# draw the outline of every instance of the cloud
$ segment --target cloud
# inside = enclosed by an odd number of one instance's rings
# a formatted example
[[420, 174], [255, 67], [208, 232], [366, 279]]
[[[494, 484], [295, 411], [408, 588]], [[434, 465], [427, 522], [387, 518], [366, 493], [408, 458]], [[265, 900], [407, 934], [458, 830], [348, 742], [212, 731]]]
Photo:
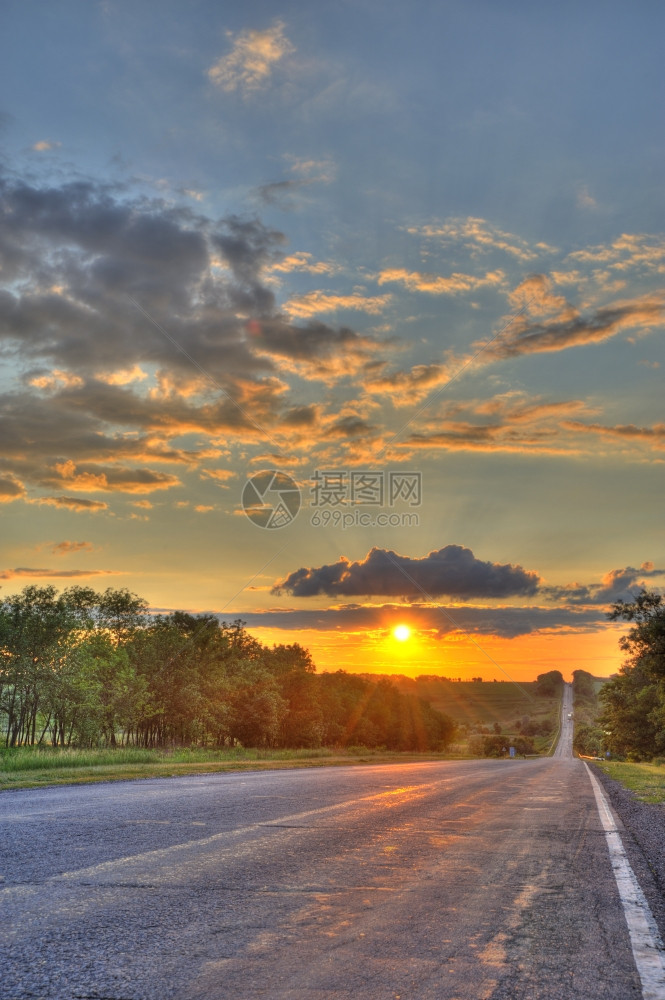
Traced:
[[57, 497], [43, 497], [30, 501], [35, 503], [67, 508], [79, 512], [95, 512], [108, 509], [108, 504], [100, 501], [63, 496]]
[[296, 202], [292, 196], [300, 194], [304, 189], [314, 184], [322, 183], [327, 184], [333, 181], [336, 173], [334, 165], [331, 161], [326, 160], [318, 161], [300, 161], [291, 157], [287, 157], [291, 162], [291, 172], [297, 175], [295, 179], [283, 180], [263, 185], [256, 189], [259, 200], [265, 204], [274, 205], [286, 210], [296, 207]]
[[201, 478], [209, 478], [214, 480], [217, 484], [221, 486], [229, 480], [234, 478], [237, 474], [234, 470], [226, 469], [204, 469], [201, 474]]
[[605, 426], [597, 423], [589, 424], [579, 421], [567, 421], [564, 426], [574, 431], [601, 436], [609, 439], [622, 441], [628, 444], [642, 443], [658, 450], [665, 448], [665, 424], [657, 424], [650, 427], [640, 427], [632, 424], [626, 425]]
[[[19, 356], [25, 371], [22, 385], [0, 396], [0, 429], [6, 472], [5, 497], [17, 495], [13, 480], [69, 496], [74, 490], [140, 492], [177, 485], [179, 477], [150, 468], [156, 462], [192, 466], [219, 455], [220, 442], [261, 442], [277, 453], [281, 448], [272, 435], [293, 417], [294, 409], [282, 372], [329, 384], [364, 372], [384, 346], [377, 339], [306, 317], [295, 323], [279, 308], [269, 281], [279, 273], [271, 268], [330, 275], [337, 268], [303, 253], [286, 254], [284, 234], [253, 219], [232, 215], [218, 221], [157, 198], [132, 195], [131, 189], [86, 181], [50, 186], [21, 181], [0, 171], [0, 261], [5, 286], [0, 292], [0, 348], [6, 357]], [[389, 299], [370, 300], [356, 292], [349, 301], [325, 302], [374, 310]], [[199, 436], [195, 448], [171, 443], [189, 433]]]
[[[325, 609], [270, 609], [263, 612], [242, 612], [238, 615], [250, 629], [257, 628], [283, 629], [288, 632], [305, 630], [366, 633], [373, 630], [389, 631], [394, 625], [404, 621], [406, 614], [412, 628], [431, 631], [437, 639], [457, 635], [495, 636], [507, 639], [539, 633], [577, 633], [594, 632], [607, 627], [605, 612], [598, 609], [551, 608], [537, 607], [507, 607], [497, 608], [448, 606], [444, 605], [435, 607], [419, 604], [389, 604], [378, 606], [349, 606]], [[225, 615], [219, 614], [220, 621]]]
[[104, 373], [96, 373], [97, 379], [110, 385], [127, 385], [137, 381], [144, 381], [148, 376], [146, 372], [142, 370], [138, 364], [134, 364], [131, 368], [121, 369], [115, 371]]
[[67, 555], [74, 552], [89, 551], [93, 551], [93, 546], [90, 542], [84, 541], [63, 541], [53, 545], [50, 550], [54, 555]]
[[408, 447], [429, 450], [523, 453], [554, 454], [579, 454], [583, 449], [578, 435], [569, 431], [577, 423], [567, 418], [594, 412], [593, 408], [581, 400], [550, 401], [516, 392], [511, 392], [488, 399], [445, 404], [438, 413], [428, 411], [415, 418], [416, 430], [410, 433], [405, 443]]
[[513, 304], [524, 303], [524, 311], [510, 320], [503, 332], [495, 340], [475, 345], [481, 353], [477, 364], [487, 365], [495, 361], [539, 353], [564, 351], [570, 348], [604, 342], [624, 332], [635, 331], [646, 332], [663, 325], [665, 300], [661, 294], [645, 295], [607, 305], [583, 315], [563, 298], [552, 294], [549, 280], [544, 275], [535, 275], [521, 283], [512, 294]]
[[351, 414], [334, 421], [324, 432], [324, 437], [329, 438], [349, 438], [361, 436], [365, 437], [375, 432], [376, 428], [370, 424], [364, 419], [357, 415]]
[[312, 254], [303, 251], [299, 251], [283, 258], [273, 264], [268, 268], [269, 272], [284, 273], [302, 272], [314, 275], [329, 274], [333, 274], [340, 270], [339, 266], [329, 262], [319, 261], [315, 261]]
[[402, 370], [370, 377], [365, 382], [364, 388], [368, 393], [389, 397], [394, 406], [399, 407], [410, 406], [423, 400], [435, 389], [447, 383], [453, 374], [453, 369], [437, 363], [415, 365], [410, 370]]
[[272, 182], [268, 184], [262, 185], [255, 190], [259, 200], [264, 204], [272, 206], [273, 205], [285, 210], [295, 207], [294, 196], [313, 183], [311, 180], [296, 180], [291, 179], [280, 181]]
[[31, 148], [33, 151], [40, 152], [49, 151], [61, 147], [62, 143], [58, 141], [48, 140], [41, 140], [34, 143]]
[[608, 244], [599, 245], [572, 252], [565, 259], [576, 264], [607, 265], [611, 270], [622, 271], [636, 270], [647, 274], [652, 273], [661, 274], [665, 273], [665, 239], [662, 235], [640, 234], [630, 234], [624, 233]]
[[337, 172], [336, 166], [333, 160], [329, 158], [325, 158], [319, 160], [299, 158], [289, 154], [285, 154], [285, 159], [290, 162], [290, 169], [292, 173], [310, 180], [319, 182], [330, 183], [335, 179]]
[[273, 593], [287, 593], [297, 597], [307, 597], [325, 594], [332, 596], [360, 596], [364, 595], [413, 596], [420, 594], [431, 597], [445, 595], [462, 599], [485, 597], [501, 597], [535, 594], [539, 584], [539, 576], [518, 566], [486, 562], [476, 559], [471, 550], [462, 546], [449, 545], [422, 558], [405, 557], [388, 550], [373, 548], [361, 562], [352, 562], [342, 556], [336, 563], [315, 568], [301, 568], [275, 584]]
[[655, 568], [653, 562], [645, 561], [639, 568], [627, 567], [612, 570], [605, 574], [599, 583], [587, 584], [572, 583], [564, 587], [544, 586], [541, 591], [545, 596], [567, 604], [598, 605], [608, 606], [620, 600], [632, 600], [641, 589], [653, 589], [653, 579], [665, 578], [665, 568]]
[[488, 272], [482, 277], [460, 273], [454, 273], [448, 277], [438, 276], [416, 272], [410, 272], [400, 268], [392, 268], [380, 272], [377, 278], [378, 284], [395, 283], [402, 284], [407, 290], [421, 292], [436, 295], [453, 295], [488, 287], [499, 287], [505, 282], [505, 274], [501, 271]]
[[[218, 60], [208, 71], [208, 77], [216, 85], [227, 92], [240, 91], [247, 95], [266, 86], [270, 79], [277, 63], [296, 50], [284, 34], [285, 25], [278, 21], [273, 27], [264, 31], [246, 30], [235, 37], [232, 51]], [[233, 39], [233, 33], [227, 32], [228, 39]]]
[[75, 578], [108, 575], [118, 575], [116, 571], [102, 570], [61, 570], [29, 568], [15, 568], [0, 571], [0, 579], [9, 580], [17, 578]]
[[145, 468], [126, 468], [119, 466], [103, 467], [91, 464], [78, 466], [70, 459], [60, 463], [56, 462], [53, 471], [46, 472], [41, 479], [41, 484], [47, 486], [61, 486], [75, 491], [90, 492], [106, 491], [111, 492], [146, 493], [181, 485], [181, 481], [174, 475], [158, 472]]
[[26, 494], [23, 484], [11, 476], [0, 477], [0, 502], [11, 502], [15, 500], [23, 498]]
[[81, 377], [65, 371], [55, 369], [51, 373], [31, 376], [27, 380], [29, 385], [43, 390], [52, 391], [60, 388], [64, 386], [82, 386], [84, 381]]
[[594, 593], [594, 602], [599, 603], [613, 603], [623, 597], [632, 599], [634, 592], [647, 588], [649, 580], [665, 576], [665, 569], [658, 569], [650, 562], [644, 562], [639, 569], [632, 567], [627, 567], [610, 571], [601, 579], [601, 586]]
[[346, 295], [330, 293], [317, 290], [289, 300], [283, 306], [284, 312], [293, 317], [300, 319], [308, 318], [324, 313], [348, 310], [363, 312], [373, 315], [378, 315], [386, 309], [392, 299], [392, 295], [370, 296], [358, 292]]
[[465, 218], [454, 218], [442, 223], [432, 223], [419, 227], [409, 227], [408, 233], [439, 241], [460, 244], [474, 255], [484, 253], [500, 251], [507, 254], [523, 263], [536, 260], [541, 255], [555, 252], [554, 248], [542, 242], [532, 245], [520, 237], [503, 231], [482, 218], [469, 217]]
[[580, 208], [587, 209], [597, 209], [598, 205], [597, 200], [590, 194], [588, 185], [584, 184], [579, 187], [577, 191], [577, 203]]

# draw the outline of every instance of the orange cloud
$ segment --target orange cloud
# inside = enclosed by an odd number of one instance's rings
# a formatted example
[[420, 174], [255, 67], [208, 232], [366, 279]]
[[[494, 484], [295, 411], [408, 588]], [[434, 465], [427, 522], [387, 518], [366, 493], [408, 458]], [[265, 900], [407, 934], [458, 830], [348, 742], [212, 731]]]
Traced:
[[22, 577], [47, 579], [50, 578], [71, 578], [86, 577], [106, 575], [119, 575], [118, 571], [100, 570], [59, 570], [31, 568], [21, 568], [11, 569], [0, 571], [0, 579], [9, 580]]
[[50, 550], [54, 555], [67, 555], [74, 552], [89, 551], [93, 551], [93, 546], [90, 542], [84, 541], [63, 541], [52, 546]]
[[469, 274], [455, 273], [448, 277], [438, 276], [416, 272], [410, 272], [400, 268], [382, 270], [377, 279], [378, 284], [395, 283], [401, 284], [410, 291], [417, 291], [435, 295], [454, 294], [477, 290], [481, 288], [501, 286], [505, 281], [505, 274], [501, 271], [487, 272], [484, 277], [477, 277]]
[[36, 376], [29, 380], [29, 384], [37, 388], [48, 390], [52, 390], [60, 388], [63, 386], [81, 386], [85, 383], [81, 377], [60, 369], [54, 369], [52, 373], [47, 375]]
[[314, 261], [311, 253], [299, 251], [284, 258], [271, 266], [267, 271], [272, 272], [283, 273], [302, 272], [315, 275], [324, 274], [334, 274], [340, 270], [339, 266], [328, 262], [318, 261]]
[[41, 504], [67, 508], [79, 512], [95, 512], [109, 509], [107, 503], [100, 501], [63, 496], [57, 497], [43, 497], [32, 500], [30, 502]]
[[566, 421], [564, 426], [574, 431], [598, 435], [608, 438], [632, 443], [637, 442], [646, 444], [658, 450], [665, 449], [665, 424], [656, 424], [650, 427], [640, 427], [632, 424], [624, 425], [607, 426], [596, 423], [588, 424], [578, 421]]
[[96, 379], [110, 385], [117, 385], [121, 386], [129, 384], [133, 382], [145, 380], [148, 376], [146, 372], [142, 370], [137, 363], [130, 368], [120, 369], [113, 372], [103, 373], [97, 373]]
[[237, 473], [235, 471], [227, 469], [207, 469], [201, 471], [201, 478], [209, 478], [215, 480], [220, 485], [235, 477]]
[[317, 290], [287, 301], [282, 308], [289, 315], [296, 318], [304, 319], [324, 313], [335, 312], [342, 310], [350, 310], [364, 312], [373, 315], [378, 315], [386, 309], [392, 299], [392, 295], [388, 294], [380, 296], [369, 296], [359, 293], [354, 293], [346, 295], [327, 293]]
[[[240, 33], [235, 39], [232, 51], [218, 60], [208, 71], [208, 76], [211, 82], [228, 92], [238, 91], [249, 93], [258, 90], [268, 82], [276, 64], [294, 51], [294, 47], [284, 34], [284, 24], [278, 21], [273, 27], [265, 31], [247, 30]], [[234, 34], [227, 32], [227, 36], [232, 39]]]
[[156, 472], [146, 468], [131, 469], [118, 466], [103, 468], [96, 466], [76, 466], [72, 460], [54, 464], [57, 475], [45, 476], [43, 481], [47, 483], [61, 483], [70, 489], [83, 492], [96, 492], [101, 491], [135, 493], [146, 493], [181, 485], [181, 481], [174, 475]]
[[365, 391], [373, 395], [386, 395], [396, 407], [410, 406], [423, 400], [435, 389], [447, 383], [453, 373], [451, 369], [441, 364], [433, 363], [417, 365], [408, 370], [401, 370], [384, 375], [367, 379], [364, 384]]
[[407, 230], [411, 234], [449, 242], [460, 243], [474, 254], [481, 252], [503, 251], [523, 262], [535, 260], [543, 253], [554, 253], [554, 248], [542, 242], [531, 245], [525, 240], [513, 234], [504, 232], [482, 218], [468, 217], [452, 219], [445, 223], [435, 223], [420, 227], [412, 227]]

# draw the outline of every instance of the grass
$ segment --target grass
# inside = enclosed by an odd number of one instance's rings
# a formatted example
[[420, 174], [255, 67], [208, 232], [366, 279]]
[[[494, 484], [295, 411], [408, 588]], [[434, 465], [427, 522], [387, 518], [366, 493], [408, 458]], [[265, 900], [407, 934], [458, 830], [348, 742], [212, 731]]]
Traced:
[[661, 764], [605, 761], [594, 764], [610, 777], [618, 781], [634, 793], [639, 801], [655, 804], [665, 803], [665, 767]]
[[180, 749], [173, 752], [130, 748], [87, 750], [51, 748], [23, 748], [12, 750], [0, 750], [0, 790], [42, 787], [52, 785], [87, 783], [245, 770], [259, 770], [324, 766], [338, 766], [365, 763], [385, 763], [408, 762], [437, 759], [450, 759], [451, 755], [404, 753], [368, 749], [364, 747], [350, 747], [341, 753], [329, 749], [275, 750], [232, 748], [217, 751]]

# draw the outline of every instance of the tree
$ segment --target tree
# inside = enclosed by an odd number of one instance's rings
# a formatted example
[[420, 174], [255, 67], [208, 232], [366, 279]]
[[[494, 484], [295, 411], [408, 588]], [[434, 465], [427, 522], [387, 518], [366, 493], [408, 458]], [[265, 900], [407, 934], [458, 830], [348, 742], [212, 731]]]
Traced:
[[644, 590], [631, 602], [617, 601], [607, 615], [610, 621], [622, 620], [632, 622], [633, 626], [620, 640], [619, 645], [628, 655], [618, 674], [601, 688], [600, 697], [604, 705], [600, 723], [607, 732], [607, 744], [612, 752], [640, 759], [648, 758], [665, 752], [665, 606], [661, 595]]
[[537, 676], [536, 685], [536, 693], [540, 696], [553, 697], [559, 695], [563, 686], [564, 680], [560, 671], [553, 670]]
[[[74, 644], [75, 637], [91, 627], [90, 617], [86, 611], [80, 608], [68, 590], [59, 595], [53, 586], [44, 587], [28, 586], [20, 594], [5, 598], [0, 604], [0, 669], [2, 696], [0, 707], [6, 716], [6, 744], [10, 746], [39, 742], [38, 721], [48, 695], [57, 684], [67, 656]], [[51, 722], [47, 718], [46, 729]]]

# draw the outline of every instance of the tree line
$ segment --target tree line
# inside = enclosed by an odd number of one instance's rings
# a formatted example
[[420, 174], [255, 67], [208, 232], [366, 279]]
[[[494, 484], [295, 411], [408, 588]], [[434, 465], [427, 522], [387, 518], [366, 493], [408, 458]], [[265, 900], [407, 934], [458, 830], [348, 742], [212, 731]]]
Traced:
[[596, 694], [595, 678], [583, 671], [576, 671], [574, 681], [576, 726], [575, 749], [580, 753], [592, 756], [617, 756], [639, 761], [665, 755], [665, 605], [660, 594], [643, 590], [631, 602], [618, 600], [607, 614], [610, 621], [628, 621], [632, 626], [618, 643], [627, 656], [618, 673], [607, 681]]
[[0, 601], [0, 727], [6, 747], [51, 745], [84, 747], [121, 745], [145, 747], [193, 746], [308, 747], [357, 745], [407, 751], [441, 750], [454, 738], [454, 722], [418, 697], [401, 693], [385, 677], [375, 681], [341, 671], [318, 674], [308, 651], [297, 643], [266, 647], [247, 632], [242, 621], [220, 622], [215, 615], [193, 615], [180, 611], [162, 615], [150, 614], [145, 600], [129, 591], [109, 588], [102, 593], [75, 585], [59, 593], [54, 587], [29, 587]]

